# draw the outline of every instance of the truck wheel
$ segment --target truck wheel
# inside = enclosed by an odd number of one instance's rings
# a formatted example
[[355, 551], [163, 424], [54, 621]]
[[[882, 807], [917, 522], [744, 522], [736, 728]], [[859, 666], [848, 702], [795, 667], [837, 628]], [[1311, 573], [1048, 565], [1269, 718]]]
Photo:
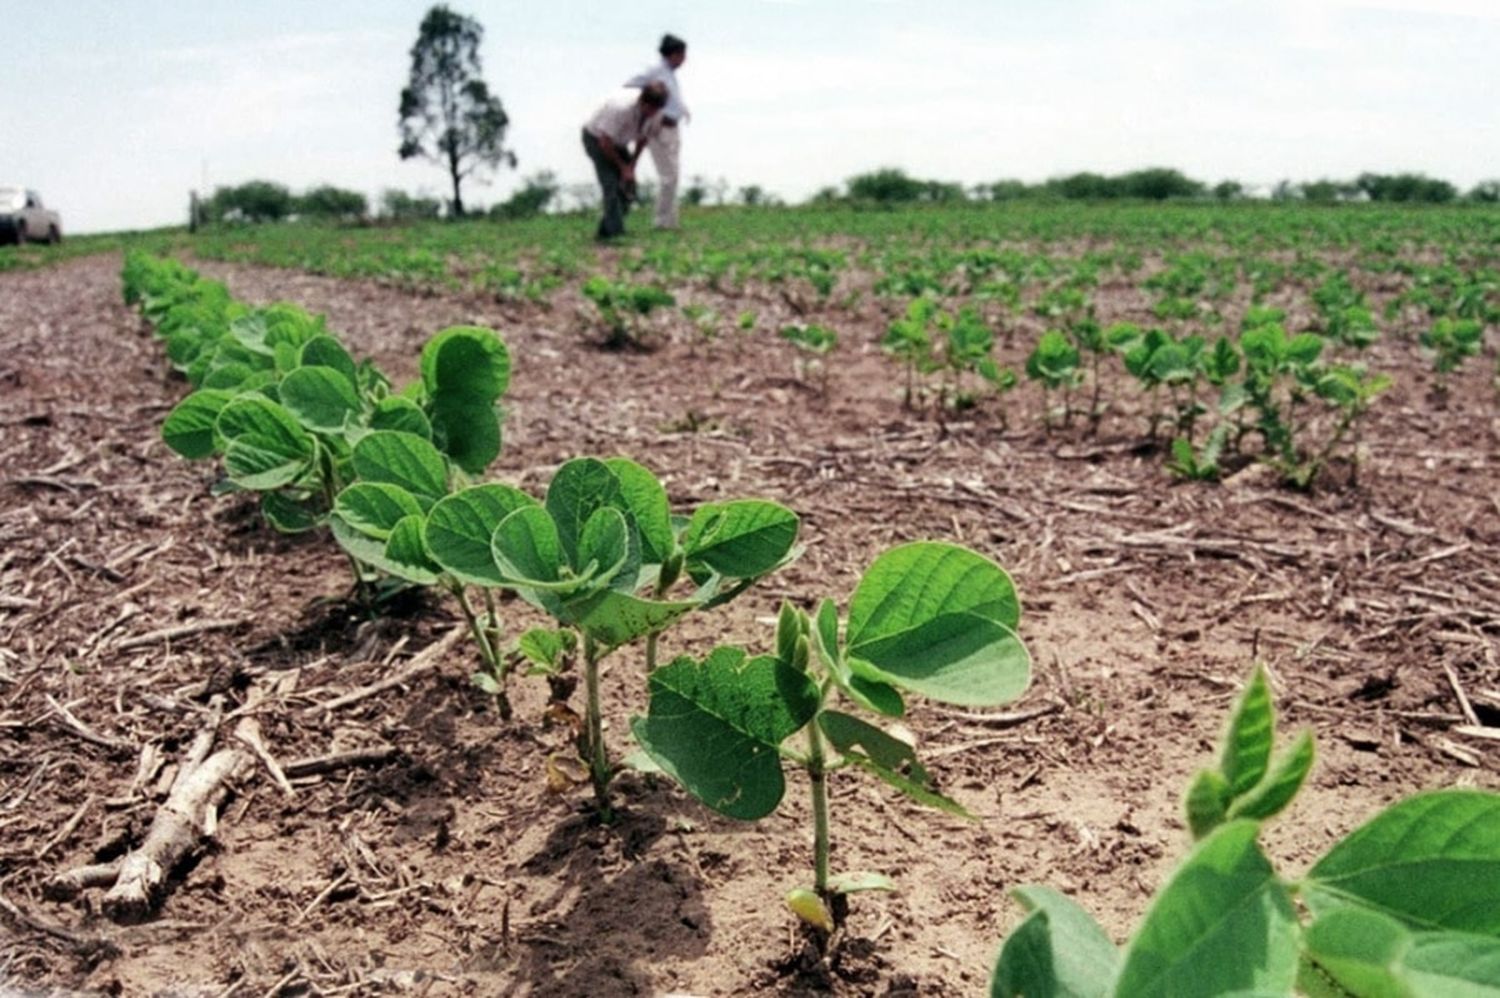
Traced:
[[24, 245], [27, 241], [27, 234], [25, 222], [19, 222], [15, 231], [15, 243], [17, 246]]
[[55, 226], [50, 226], [48, 233], [47, 242], [51, 245], [58, 245], [61, 241], [61, 235], [59, 229]]

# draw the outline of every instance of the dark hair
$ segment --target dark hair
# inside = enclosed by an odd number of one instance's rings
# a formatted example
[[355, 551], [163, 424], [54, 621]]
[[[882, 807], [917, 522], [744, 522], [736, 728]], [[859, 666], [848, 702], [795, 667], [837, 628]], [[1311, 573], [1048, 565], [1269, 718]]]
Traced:
[[659, 46], [659, 53], [664, 57], [669, 57], [674, 54], [686, 51], [687, 45], [685, 41], [669, 33], [663, 36]]
[[642, 87], [639, 99], [641, 103], [654, 108], [662, 108], [668, 101], [668, 92], [666, 86], [658, 81], [653, 81]]

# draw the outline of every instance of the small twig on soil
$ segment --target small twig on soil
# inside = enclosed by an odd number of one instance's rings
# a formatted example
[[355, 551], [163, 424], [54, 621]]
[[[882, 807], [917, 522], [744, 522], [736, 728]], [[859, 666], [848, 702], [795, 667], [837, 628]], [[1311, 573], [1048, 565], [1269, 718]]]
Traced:
[[234, 629], [249, 623], [249, 618], [236, 618], [234, 619], [206, 620], [184, 625], [159, 629], [129, 638], [113, 646], [116, 651], [125, 651], [140, 647], [207, 632]]
[[394, 746], [384, 746], [333, 753], [322, 756], [296, 760], [286, 764], [284, 771], [287, 776], [295, 779], [339, 770], [345, 768], [384, 762], [396, 756], [399, 752]]
[[330, 883], [306, 906], [302, 910], [292, 922], [293, 926], [299, 925], [306, 920], [310, 913], [329, 897], [340, 887], [350, 879], [350, 873], [346, 870]]
[[1500, 741], [1500, 728], [1478, 725], [1463, 725], [1452, 728], [1453, 732], [1466, 737], [1479, 738], [1489, 740]]
[[96, 796], [91, 794], [87, 797], [83, 803], [68, 821], [51, 837], [33, 853], [33, 859], [42, 860], [50, 850], [60, 843], [67, 840], [77, 828], [87, 812], [96, 800]]
[[957, 711], [939, 708], [935, 711], [942, 716], [977, 723], [989, 727], [1006, 728], [1015, 727], [1035, 719], [1063, 711], [1063, 704], [1053, 701], [1036, 707], [1003, 713], [971, 712]]
[[70, 712], [66, 706], [57, 702], [51, 695], [47, 693], [45, 700], [66, 727], [79, 737], [91, 743], [115, 750], [135, 751], [135, 746], [125, 741], [100, 734], [86, 725]]
[[1461, 710], [1469, 726], [1480, 727], [1480, 721], [1468, 697], [1460, 684], [1456, 674], [1451, 666], [1446, 662], [1442, 662], [1441, 666], [1449, 684], [1457, 699]]
[[406, 683], [433, 666], [467, 634], [466, 628], [455, 627], [441, 639], [420, 651], [401, 672], [384, 680], [356, 690], [332, 700], [306, 708], [303, 714], [315, 714], [345, 707]]

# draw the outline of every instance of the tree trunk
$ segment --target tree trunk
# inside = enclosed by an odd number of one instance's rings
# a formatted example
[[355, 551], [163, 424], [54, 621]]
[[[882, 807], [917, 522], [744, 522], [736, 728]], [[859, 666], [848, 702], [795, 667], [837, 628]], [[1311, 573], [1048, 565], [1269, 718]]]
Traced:
[[460, 189], [461, 180], [457, 158], [450, 154], [449, 169], [453, 187], [452, 212], [454, 218], [462, 218], [465, 213], [461, 198]]

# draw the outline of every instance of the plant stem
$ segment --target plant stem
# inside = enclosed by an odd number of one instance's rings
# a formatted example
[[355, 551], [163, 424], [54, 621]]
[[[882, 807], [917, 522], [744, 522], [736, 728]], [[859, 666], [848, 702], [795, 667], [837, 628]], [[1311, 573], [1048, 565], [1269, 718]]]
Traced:
[[599, 657], [597, 645], [593, 638], [584, 634], [584, 647], [586, 698], [586, 723], [584, 753], [589, 766], [591, 779], [601, 820], [607, 824], [613, 821], [613, 813], [609, 802], [608, 788], [612, 774], [603, 737], [599, 689], [598, 661]]
[[811, 789], [814, 824], [814, 888], [818, 894], [826, 899], [828, 892], [829, 856], [830, 850], [826, 761], [822, 737], [816, 717], [809, 726], [809, 753], [807, 763]]
[[[455, 583], [451, 590], [456, 597], [474, 639], [479, 648], [484, 663], [495, 680], [500, 691], [495, 695], [498, 711], [502, 720], [509, 721], [512, 717], [512, 707], [505, 689], [505, 671], [494, 635], [481, 624], [469, 602], [463, 585]], [[489, 608], [489, 618], [492, 628], [496, 619], [491, 593], [485, 589], [485, 598]]]

